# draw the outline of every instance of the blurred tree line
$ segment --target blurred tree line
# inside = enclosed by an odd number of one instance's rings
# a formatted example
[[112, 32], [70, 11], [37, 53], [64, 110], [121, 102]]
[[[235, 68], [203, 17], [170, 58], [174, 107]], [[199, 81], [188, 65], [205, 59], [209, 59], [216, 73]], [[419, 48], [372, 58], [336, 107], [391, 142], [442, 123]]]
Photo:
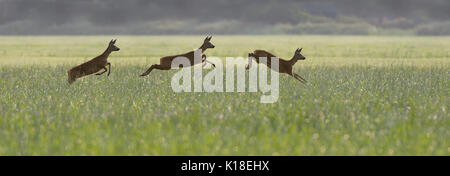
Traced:
[[299, 0], [186, 0], [77, 0], [0, 0], [0, 34], [127, 34], [278, 34], [357, 34], [361, 35], [374, 34], [406, 34], [429, 35], [450, 35], [450, 0]]

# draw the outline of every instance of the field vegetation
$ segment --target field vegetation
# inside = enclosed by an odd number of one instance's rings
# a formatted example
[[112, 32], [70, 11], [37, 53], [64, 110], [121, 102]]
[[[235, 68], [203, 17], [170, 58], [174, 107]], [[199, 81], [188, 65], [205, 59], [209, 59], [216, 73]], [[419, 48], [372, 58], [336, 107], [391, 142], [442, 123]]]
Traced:
[[[449, 155], [450, 122], [449, 109], [450, 37], [410, 37], [330, 36], [218, 36], [213, 36], [212, 43], [217, 47], [206, 51], [207, 57], [244, 57], [255, 49], [265, 49], [283, 58], [291, 58], [296, 48], [303, 47], [303, 54], [307, 59], [296, 64], [295, 71], [309, 81], [307, 86], [286, 75], [280, 75], [280, 96], [278, 102], [270, 104], [259, 103], [262, 92], [224, 93], [174, 93], [170, 86], [171, 78], [178, 70], [165, 71], [155, 70], [148, 76], [143, 78], [138, 76], [163, 56], [187, 52], [200, 46], [205, 36], [4, 36], [0, 38], [0, 155]], [[112, 64], [111, 76], [88, 76], [69, 86], [67, 82], [67, 70], [100, 54], [112, 38], [118, 38], [116, 45], [122, 50], [111, 54], [109, 60]]]

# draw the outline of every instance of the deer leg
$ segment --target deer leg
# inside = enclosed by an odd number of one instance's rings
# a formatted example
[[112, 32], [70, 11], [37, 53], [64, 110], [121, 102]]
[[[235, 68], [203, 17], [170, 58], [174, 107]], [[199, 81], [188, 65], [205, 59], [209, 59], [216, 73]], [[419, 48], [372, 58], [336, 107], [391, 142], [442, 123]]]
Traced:
[[152, 65], [151, 67], [146, 70], [147, 71], [140, 75], [141, 76], [146, 76], [147, 75], [154, 69], [155, 65]]
[[248, 56], [248, 64], [245, 69], [247, 70], [251, 68], [250, 67], [252, 66], [252, 63], [253, 53], [249, 53]]
[[307, 82], [306, 79], [305, 79], [299, 75], [295, 73], [294, 74], [295, 76], [300, 78], [301, 79], [305, 82]]
[[294, 78], [304, 84], [305, 84], [307, 83], [297, 77], [293, 76]]
[[157, 69], [161, 69], [160, 66], [160, 65], [155, 64], [153, 65], [148, 69], [146, 69], [148, 70], [139, 76], [147, 76], [152, 70], [156, 68]]
[[294, 73], [290, 75], [295, 78], [297, 80], [303, 83], [304, 84], [306, 84], [306, 81], [302, 80], [303, 79], [299, 79], [302, 77], [298, 78], [300, 77], [297, 77], [298, 75]]
[[111, 69], [111, 65], [108, 61], [107, 66], [108, 64], [108, 72], [107, 76], [111, 75], [110, 74]]
[[202, 63], [203, 63], [202, 67], [206, 66], [206, 61], [205, 63], [206, 59], [206, 55], [204, 54], [202, 54]]
[[202, 56], [202, 63], [203, 63], [202, 67], [206, 66], [206, 62], [211, 64], [214, 68], [216, 67], [215, 64], [207, 60], [206, 61], [206, 56], [204, 53]]
[[94, 74], [97, 75], [101, 75], [105, 73], [106, 72], [107, 72], [106, 66], [102, 69], [104, 69], [104, 71], [100, 73]]
[[215, 64], [205, 59], [205, 65], [207, 61], [209, 63], [215, 68], [216, 67]]

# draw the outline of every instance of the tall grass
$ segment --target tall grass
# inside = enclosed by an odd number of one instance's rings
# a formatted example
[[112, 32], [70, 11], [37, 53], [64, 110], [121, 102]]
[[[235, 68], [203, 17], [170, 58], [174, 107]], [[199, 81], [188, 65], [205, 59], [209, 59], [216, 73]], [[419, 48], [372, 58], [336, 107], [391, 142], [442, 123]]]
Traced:
[[244, 56], [253, 49], [266, 49], [282, 57], [291, 57], [296, 47], [302, 47], [307, 60], [297, 63], [296, 71], [311, 83], [306, 86], [286, 75], [280, 75], [280, 97], [278, 102], [271, 104], [259, 104], [262, 93], [174, 93], [170, 86], [171, 77], [178, 71], [155, 71], [145, 78], [138, 77], [151, 63], [155, 63], [162, 56], [190, 50], [201, 44], [203, 36], [180, 36], [176, 37], [154, 36], [131, 37], [119, 35], [117, 45], [121, 50], [111, 55], [112, 71], [111, 76], [89, 76], [69, 86], [66, 81], [66, 72], [70, 67], [89, 59], [103, 51], [111, 36], [77, 37], [62, 37], [0, 37], [0, 155], [7, 155], [448, 155], [449, 122], [449, 65], [448, 54], [450, 42], [447, 38], [362, 37], [294, 36], [214, 36], [212, 41], [217, 47], [207, 51], [207, 56]]

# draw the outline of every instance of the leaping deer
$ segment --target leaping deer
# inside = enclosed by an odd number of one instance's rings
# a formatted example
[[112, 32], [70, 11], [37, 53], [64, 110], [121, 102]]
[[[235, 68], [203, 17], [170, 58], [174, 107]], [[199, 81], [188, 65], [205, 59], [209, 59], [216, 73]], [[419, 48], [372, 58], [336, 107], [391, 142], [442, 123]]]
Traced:
[[[100, 55], [82, 64], [75, 67], [74, 67], [67, 72], [68, 74], [68, 82], [69, 84], [73, 83], [76, 79], [92, 74], [98, 72], [102, 69], [104, 69], [104, 71], [100, 73], [95, 74], [97, 75], [101, 75], [106, 72], [108, 71], [107, 77], [108, 75], [109, 77], [111, 69], [111, 65], [107, 60], [111, 52], [121, 50], [116, 46], [114, 45], [116, 41], [117, 40], [111, 40], [106, 50]], [[110, 67], [107, 70], [106, 66]]]
[[[280, 73], [285, 73], [293, 77], [299, 81], [305, 84], [306, 84], [307, 81], [303, 78], [297, 74], [293, 72], [293, 65], [299, 60], [305, 60], [306, 58], [301, 54], [299, 53], [303, 50], [300, 48], [295, 51], [293, 58], [289, 60], [285, 60], [281, 58], [279, 58], [272, 54], [264, 50], [254, 50], [253, 53], [249, 53], [248, 55], [248, 59], [249, 63], [246, 67], [247, 71], [251, 66], [252, 60], [253, 59], [258, 63], [260, 63], [260, 58], [266, 58], [267, 63], [265, 63], [268, 67]], [[279, 63], [279, 69], [277, 70], [272, 68], [271, 63], [271, 58], [273, 58], [278, 59]]]
[[[159, 65], [155, 64], [150, 67], [142, 74], [139, 76], [145, 76], [149, 74], [153, 69], [166, 70], [170, 70], [171, 68], [172, 62], [175, 58], [179, 57], [183, 57], [187, 58], [190, 62], [190, 66], [192, 66], [196, 64], [199, 64], [194, 62], [194, 52], [196, 51], [191, 51], [186, 53], [177, 55], [167, 56], [160, 58], [160, 62]], [[206, 49], [215, 47], [210, 41], [212, 37], [212, 36], [205, 38], [203, 43], [198, 49], [203, 53]], [[204, 67], [207, 61], [209, 63], [212, 64], [215, 68], [215, 64], [211, 62], [206, 60], [206, 55], [202, 53], [202, 57], [201, 64], [202, 62]]]

